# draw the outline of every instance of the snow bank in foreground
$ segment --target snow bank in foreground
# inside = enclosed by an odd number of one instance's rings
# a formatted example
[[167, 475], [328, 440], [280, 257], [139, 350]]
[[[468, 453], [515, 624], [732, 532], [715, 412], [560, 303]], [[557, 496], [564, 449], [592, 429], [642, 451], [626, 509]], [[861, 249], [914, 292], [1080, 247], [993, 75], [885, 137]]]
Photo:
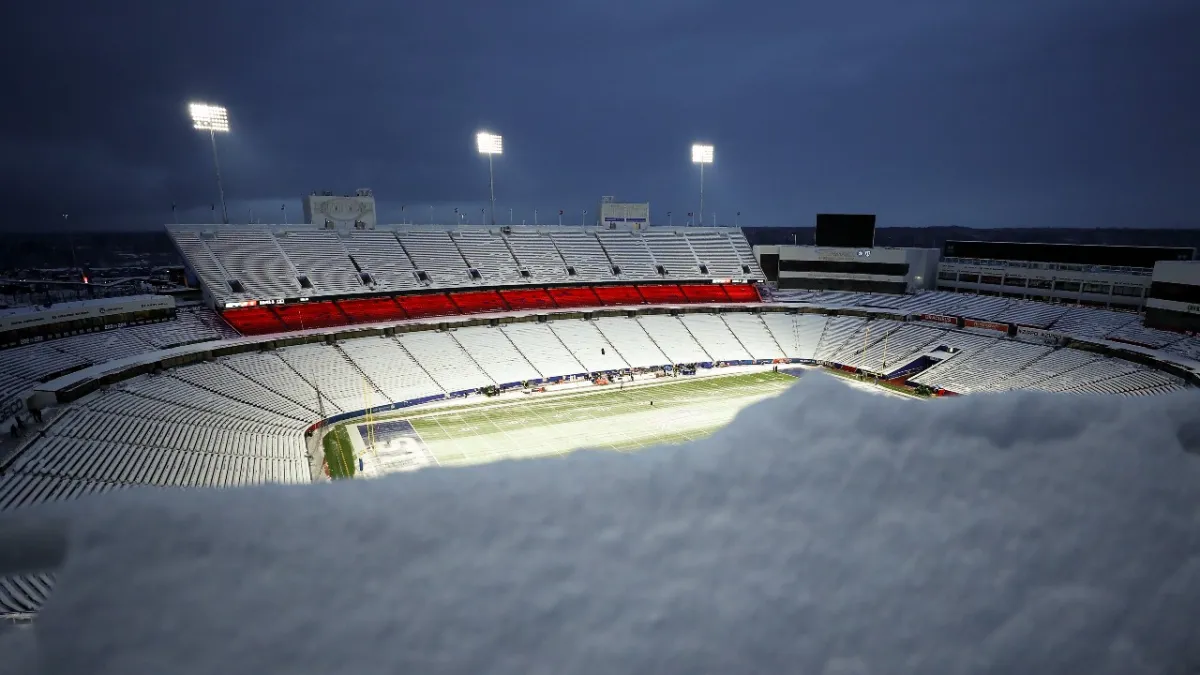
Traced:
[[73, 507], [69, 559], [36, 629], [41, 665], [52, 673], [500, 673], [505, 674], [748, 673], [862, 674], [1059, 673], [1163, 674], [1200, 667], [1200, 459], [1180, 446], [1196, 443], [1197, 394], [1121, 399], [1015, 394], [973, 396], [925, 403], [868, 395], [814, 373], [781, 396], [745, 409], [731, 426], [705, 441], [630, 455], [603, 453], [390, 476], [376, 481], [194, 493], [137, 492], [79, 502]]

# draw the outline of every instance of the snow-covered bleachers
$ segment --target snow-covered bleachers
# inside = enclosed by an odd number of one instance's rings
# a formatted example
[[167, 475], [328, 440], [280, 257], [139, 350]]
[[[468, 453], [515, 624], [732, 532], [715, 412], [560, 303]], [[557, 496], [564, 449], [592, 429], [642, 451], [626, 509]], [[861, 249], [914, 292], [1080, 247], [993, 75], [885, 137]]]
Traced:
[[506, 325], [501, 328], [505, 335], [537, 371], [547, 377], [553, 377], [593, 372], [594, 370], [582, 365], [563, 342], [551, 329], [549, 323], [533, 323], [523, 322]]
[[427, 274], [431, 282], [437, 286], [453, 287], [470, 285], [470, 278], [467, 272], [467, 264], [446, 231], [432, 231], [412, 230], [397, 232], [396, 236], [416, 267]]
[[550, 236], [565, 263], [575, 271], [575, 275], [569, 278], [576, 281], [610, 281], [614, 278], [607, 255], [594, 234], [578, 231], [567, 231], [565, 232], [553, 232]]
[[375, 290], [363, 283], [354, 267], [338, 233], [330, 230], [294, 230], [278, 232], [275, 236], [278, 243], [299, 274], [306, 276], [312, 286], [310, 290], [311, 296], [326, 295], [343, 295]]
[[891, 331], [882, 339], [876, 341], [867, 349], [857, 354], [844, 364], [862, 369], [872, 373], [886, 374], [905, 364], [913, 357], [940, 337], [945, 331], [931, 326], [915, 324], [905, 324]]
[[121, 391], [136, 395], [145, 401], [132, 408], [142, 415], [147, 415], [144, 410], [166, 402], [178, 407], [216, 414], [258, 425], [266, 424], [293, 429], [297, 424], [297, 420], [253, 405], [245, 403], [197, 386], [173, 376], [167, 370], [167, 374], [142, 376], [119, 384], [112, 391]]
[[187, 262], [204, 286], [208, 288], [218, 301], [241, 299], [249, 297], [249, 293], [235, 293], [228, 284], [229, 277], [199, 233], [185, 230], [169, 230], [169, 234], [174, 241]]
[[[663, 353], [675, 364], [710, 362], [715, 360], [698, 342], [687, 326], [679, 318], [669, 315], [647, 315], [635, 319], [642, 327]], [[744, 350], [739, 350], [743, 355]]]
[[1088, 384], [1063, 390], [1068, 393], [1089, 394], [1124, 394], [1141, 391], [1149, 391], [1172, 390], [1183, 387], [1183, 381], [1164, 372], [1148, 369], [1141, 369], [1130, 373]]
[[219, 230], [205, 242], [225, 271], [244, 286], [249, 296], [258, 299], [297, 297], [306, 293], [301, 287], [293, 267], [272, 235], [268, 231], [253, 228], [234, 230]]
[[0, 372], [31, 383], [40, 381], [53, 374], [63, 373], [90, 365], [90, 361], [73, 354], [56, 349], [54, 345], [59, 341], [32, 344], [0, 351]]
[[[828, 361], [841, 351], [844, 346], [856, 336], [866, 323], [866, 319], [849, 316], [837, 316], [829, 318], [813, 357], [817, 361]], [[861, 344], [861, 340], [851, 343], [857, 345]]]
[[648, 230], [642, 238], [658, 265], [663, 265], [668, 275], [679, 278], [686, 277], [691, 278], [712, 276], [710, 269], [709, 274], [700, 274], [699, 263], [688, 242], [684, 235], [671, 230], [664, 231]]
[[762, 317], [765, 325], [788, 358], [794, 358], [806, 360], [813, 360], [829, 318], [819, 314], [799, 314], [765, 313]]
[[1086, 364], [1035, 384], [1028, 388], [1052, 392], [1063, 392], [1087, 387], [1092, 392], [1104, 389], [1103, 382], [1136, 372], [1142, 368], [1130, 362], [1107, 358], [1100, 358]]
[[94, 363], [127, 357], [153, 350], [154, 346], [138, 337], [132, 330], [122, 329], [113, 329], [72, 336], [56, 340], [51, 344], [55, 349], [73, 354], [90, 363]]
[[429, 375], [392, 337], [369, 337], [339, 342], [338, 346], [353, 363], [393, 402], [409, 401], [444, 393], [442, 389]]
[[1105, 336], [1109, 340], [1128, 342], [1154, 348], [1163, 348], [1181, 341], [1187, 338], [1184, 334], [1145, 327], [1141, 322], [1135, 321], [1126, 324]]
[[779, 346], [759, 315], [738, 312], [722, 314], [721, 318], [729, 329], [753, 359], [778, 359], [787, 357]]
[[996, 321], [1040, 328], [1046, 328], [1061, 317], [1069, 308], [1065, 306], [1033, 301], [1019, 300], [1012, 300], [1010, 305], [997, 315]]
[[1164, 348], [1164, 351], [1191, 359], [1196, 361], [1200, 361], [1200, 337], [1194, 337], [1188, 336]]
[[622, 318], [604, 317], [595, 321], [595, 325], [628, 365], [635, 368], [648, 368], [674, 363], [649, 336], [639, 322]]
[[173, 377], [177, 378], [201, 388], [226, 396], [234, 400], [267, 410], [300, 422], [311, 422], [315, 421], [313, 412], [304, 406], [261, 384], [220, 362], [203, 362], [172, 369], [169, 374]]
[[597, 321], [581, 320], [562, 320], [550, 322], [547, 325], [584, 369], [588, 372], [601, 372], [619, 370], [631, 367], [622, 357], [619, 351], [597, 327]]
[[737, 277], [744, 274], [741, 265], [737, 250], [733, 246], [728, 237], [717, 231], [705, 229], [698, 229], [694, 231], [688, 231], [683, 234], [699, 262], [706, 265], [711, 276], [718, 277]]
[[1050, 351], [1024, 368], [1014, 372], [994, 383], [991, 389], [997, 391], [1032, 388], [1044, 381], [1102, 358], [1098, 355], [1080, 350], [1067, 348]]
[[421, 365], [435, 382], [449, 393], [472, 390], [497, 384], [486, 375], [447, 331], [419, 331], [397, 335], [396, 339], [415, 361]]
[[450, 236], [456, 243], [462, 255], [471, 268], [477, 269], [485, 283], [513, 285], [525, 281], [520, 272], [517, 261], [512, 256], [505, 242], [499, 235], [487, 230], [463, 230], [452, 232]]
[[894, 295], [870, 293], [859, 295], [855, 306], [899, 310], [907, 298], [907, 296], [901, 295]]
[[322, 394], [342, 411], [354, 411], [386, 403], [386, 397], [340, 352], [320, 344], [304, 344], [287, 347], [277, 350], [277, 354], [298, 373], [302, 373], [305, 378], [319, 383]]
[[1051, 329], [1057, 332], [1083, 337], [1101, 338], [1127, 325], [1138, 321], [1138, 316], [1134, 314], [1109, 311], [1088, 307], [1073, 307], [1053, 323]]
[[222, 357], [220, 363], [297, 404], [310, 413], [318, 413], [320, 408], [317, 401], [317, 392], [312, 383], [305, 379], [292, 368], [274, 351], [256, 353], [246, 353]]
[[612, 263], [620, 269], [620, 278], [635, 280], [654, 280], [662, 278], [655, 269], [655, 260], [640, 234], [627, 231], [602, 231], [597, 232], [597, 236]]
[[540, 232], [516, 231], [506, 237], [512, 253], [519, 265], [530, 273], [532, 282], [566, 282], [569, 278], [566, 268], [567, 264], [559, 253], [552, 239], [548, 234]]
[[938, 314], [951, 313], [952, 309], [961, 303], [961, 294], [936, 291], [926, 291], [911, 296], [899, 306], [901, 310], [913, 313]]
[[494, 383], [501, 385], [516, 383], [538, 379], [553, 373], [541, 373], [522, 355], [499, 327], [483, 326], [472, 326], [454, 330], [450, 334], [465, 350]]
[[942, 388], [962, 394], [993, 390], [1002, 378], [1027, 366], [1051, 351], [1050, 347], [1005, 340], [994, 340], [992, 344], [947, 360], [914, 378], [914, 382]]
[[348, 232], [343, 240], [344, 246], [355, 263], [375, 281], [375, 290], [396, 291], [405, 291], [421, 288], [414, 275], [414, 266], [393, 232], [366, 230]]
[[883, 342], [889, 334], [901, 328], [904, 323], [888, 319], [877, 319], [863, 322], [852, 336], [844, 341], [840, 349], [825, 358], [827, 360], [842, 364], [849, 364], [877, 342]]
[[741, 342], [719, 315], [709, 314], [684, 314], [679, 319], [706, 354], [716, 361], [752, 360], [755, 358]]
[[757, 260], [747, 240], [739, 228], [735, 231], [727, 229], [721, 229], [721, 235], [729, 241], [739, 264], [739, 274], [747, 275], [757, 279], [765, 279], [765, 276], [758, 264]]
[[217, 326], [223, 326], [220, 319], [210, 310], [197, 309], [191, 310], [178, 310], [174, 320], [128, 327], [123, 329], [147, 345], [147, 350], [153, 348], [161, 349], [205, 341], [235, 337], [237, 334], [228, 329], [219, 333]]
[[968, 294], [956, 294], [959, 303], [950, 306], [951, 313], [967, 318], [992, 321], [1006, 310], [1013, 303], [1011, 299], [992, 296]]

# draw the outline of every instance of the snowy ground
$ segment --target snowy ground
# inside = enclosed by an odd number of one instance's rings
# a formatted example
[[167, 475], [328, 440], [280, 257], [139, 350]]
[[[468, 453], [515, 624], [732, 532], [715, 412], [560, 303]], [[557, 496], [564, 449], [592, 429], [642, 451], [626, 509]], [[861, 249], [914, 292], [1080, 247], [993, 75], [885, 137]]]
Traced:
[[563, 396], [527, 397], [523, 400], [481, 403], [449, 409], [436, 409], [396, 420], [356, 424], [351, 426], [350, 438], [363, 462], [361, 476], [369, 477], [433, 465], [448, 466], [476, 464], [506, 459], [559, 456], [581, 448], [604, 448], [629, 452], [661, 443], [680, 443], [705, 437], [730, 422], [741, 409], [764, 398], [778, 394], [797, 380], [771, 371], [710, 378], [671, 378], [657, 385], [623, 388], [619, 384], [591, 388]]
[[9, 514], [0, 521], [0, 551], [31, 551], [30, 535], [16, 536], [15, 519], [68, 547], [58, 585], [33, 631], [0, 635], [4, 667], [29, 669], [33, 657], [46, 673], [190, 675], [204, 673], [486, 673], [497, 675], [657, 673], [799, 673], [819, 675], [1035, 674], [1180, 675], [1200, 669], [1200, 516], [1196, 496], [1200, 478], [1200, 392], [1133, 399], [1016, 392], [955, 397], [930, 404], [866, 394], [822, 374], [810, 374], [780, 395], [751, 405], [707, 439], [633, 453], [577, 452], [565, 457], [403, 473], [367, 481], [215, 491], [132, 490]]

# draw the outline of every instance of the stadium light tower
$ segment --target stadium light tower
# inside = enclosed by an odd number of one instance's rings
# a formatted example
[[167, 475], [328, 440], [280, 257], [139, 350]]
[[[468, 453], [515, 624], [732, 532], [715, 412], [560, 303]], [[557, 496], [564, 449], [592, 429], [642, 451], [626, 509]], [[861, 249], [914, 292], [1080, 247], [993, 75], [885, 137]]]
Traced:
[[230, 130], [227, 113], [225, 107], [193, 102], [189, 107], [195, 130], [208, 130], [212, 145], [214, 165], [219, 193], [222, 206], [223, 223], [228, 224], [229, 220], [220, 171], [215, 136], [216, 132], [226, 133]]
[[699, 219], [698, 224], [702, 226], [703, 220], [704, 205], [703, 198], [704, 192], [703, 188], [704, 166], [713, 162], [714, 152], [714, 146], [706, 144], [693, 144], [692, 149], [692, 162], [700, 165], [700, 198]]
[[478, 132], [476, 138], [479, 153], [487, 155], [489, 160], [489, 184], [491, 208], [491, 212], [490, 217], [491, 225], [495, 226], [495, 203], [493, 161], [493, 155], [502, 154], [502, 136], [485, 132]]

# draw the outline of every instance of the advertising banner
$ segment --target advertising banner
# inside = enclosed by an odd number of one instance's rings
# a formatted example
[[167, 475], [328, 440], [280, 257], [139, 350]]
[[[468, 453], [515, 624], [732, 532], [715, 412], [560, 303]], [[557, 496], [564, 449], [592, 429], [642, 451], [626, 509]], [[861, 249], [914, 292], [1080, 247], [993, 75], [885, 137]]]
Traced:
[[979, 320], [967, 319], [964, 323], [965, 328], [972, 328], [996, 331], [998, 332], [1007, 333], [1009, 329], [1009, 325], [1008, 324]]
[[921, 314], [920, 317], [921, 321], [948, 324], [957, 326], [958, 322], [958, 318], [953, 316], [932, 314]]
[[1027, 341], [1036, 342], [1049, 345], [1056, 344], [1059, 340], [1057, 334], [1047, 330], [1037, 328], [1021, 326], [1017, 328], [1017, 333], [1016, 337]]

